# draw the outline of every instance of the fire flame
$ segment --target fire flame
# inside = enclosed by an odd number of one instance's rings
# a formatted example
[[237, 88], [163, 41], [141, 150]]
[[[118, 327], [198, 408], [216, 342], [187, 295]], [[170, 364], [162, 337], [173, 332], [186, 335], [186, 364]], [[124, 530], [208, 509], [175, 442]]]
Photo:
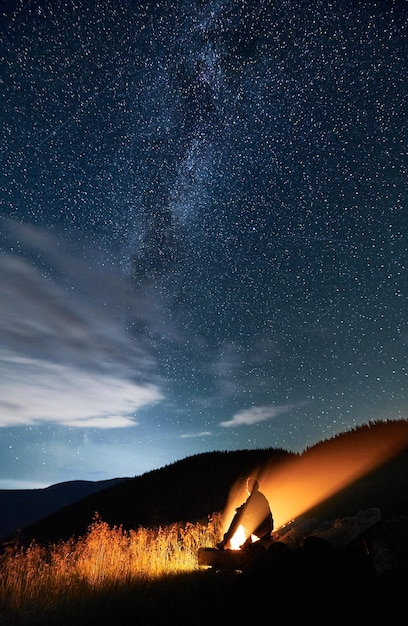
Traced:
[[244, 543], [246, 538], [244, 528], [240, 525], [237, 530], [233, 536], [230, 541], [230, 545], [232, 550], [239, 550], [241, 545]]
[[[245, 542], [246, 538], [244, 527], [240, 525], [230, 540], [230, 548], [233, 550], [239, 550], [241, 545]], [[259, 540], [259, 538], [254, 535], [251, 535], [251, 539], [253, 543]]]

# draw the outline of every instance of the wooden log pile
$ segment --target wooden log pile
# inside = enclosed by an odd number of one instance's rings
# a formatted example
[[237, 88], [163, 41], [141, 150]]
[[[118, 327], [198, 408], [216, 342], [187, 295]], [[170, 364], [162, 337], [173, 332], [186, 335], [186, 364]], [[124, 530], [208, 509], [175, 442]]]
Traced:
[[[290, 554], [306, 547], [309, 553], [327, 551], [336, 553], [357, 544], [370, 560], [375, 571], [380, 574], [389, 569], [401, 566], [401, 560], [397, 559], [398, 548], [392, 548], [380, 525], [382, 521], [381, 512], [377, 507], [360, 511], [353, 516], [328, 521], [322, 521], [316, 518], [299, 518], [276, 530], [273, 534], [270, 541], [257, 541], [244, 550], [218, 550], [214, 548], [200, 548], [198, 552], [198, 564], [218, 570], [226, 569], [242, 571], [267, 562], [275, 566], [279, 564], [283, 566], [289, 561]], [[403, 526], [404, 530], [402, 534], [408, 545], [408, 520]], [[408, 555], [408, 548], [401, 540], [399, 544], [405, 547]]]

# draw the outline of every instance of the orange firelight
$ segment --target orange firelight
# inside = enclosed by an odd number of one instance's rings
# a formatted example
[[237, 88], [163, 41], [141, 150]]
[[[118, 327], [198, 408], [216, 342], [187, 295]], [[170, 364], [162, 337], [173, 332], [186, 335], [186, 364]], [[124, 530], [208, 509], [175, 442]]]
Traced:
[[[256, 468], [250, 474], [257, 477], [262, 491], [269, 501], [273, 516], [276, 530], [357, 480], [408, 447], [408, 423], [392, 422], [384, 422], [384, 429], [367, 426], [332, 439], [307, 450], [302, 454], [280, 464]], [[227, 505], [223, 513], [224, 524], [226, 530], [232, 518], [235, 510], [246, 498], [245, 485], [241, 481], [232, 487]], [[243, 545], [242, 533], [233, 545]]]
[[233, 536], [230, 540], [230, 546], [232, 550], [236, 550], [240, 549], [240, 546], [244, 543], [246, 538], [244, 528], [240, 525], [237, 530]]

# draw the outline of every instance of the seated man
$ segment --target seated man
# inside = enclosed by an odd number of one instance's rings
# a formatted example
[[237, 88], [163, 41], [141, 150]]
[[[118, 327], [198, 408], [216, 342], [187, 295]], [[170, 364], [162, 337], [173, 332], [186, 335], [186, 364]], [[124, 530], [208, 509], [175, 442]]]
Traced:
[[244, 527], [246, 539], [241, 548], [246, 546], [252, 543], [251, 535], [254, 535], [260, 539], [269, 539], [274, 527], [273, 519], [269, 504], [264, 494], [259, 491], [259, 482], [255, 479], [251, 477], [246, 480], [246, 488], [249, 497], [241, 506], [237, 508], [233, 519], [221, 542], [217, 543], [216, 548], [223, 550], [235, 533], [239, 526]]

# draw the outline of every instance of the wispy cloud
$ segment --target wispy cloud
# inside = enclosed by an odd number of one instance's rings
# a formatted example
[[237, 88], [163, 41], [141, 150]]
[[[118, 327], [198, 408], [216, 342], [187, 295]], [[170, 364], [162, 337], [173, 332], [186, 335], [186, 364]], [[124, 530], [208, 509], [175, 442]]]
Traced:
[[234, 414], [230, 420], [220, 422], [219, 425], [225, 427], [232, 427], [244, 425], [251, 425], [260, 423], [272, 419], [289, 412], [300, 405], [298, 404], [288, 404], [290, 405], [270, 406], [257, 406], [242, 410]]
[[190, 438], [207, 437], [212, 435], [212, 433], [208, 431], [200, 431], [202, 432], [192, 433], [187, 433], [180, 435], [180, 438]]
[[147, 328], [145, 303], [130, 295], [119, 273], [98, 262], [88, 260], [63, 248], [56, 239], [26, 225], [5, 222], [0, 245], [0, 426], [8, 426], [51, 422], [73, 427], [115, 428], [136, 425], [135, 414], [139, 408], [162, 400], [160, 384], [154, 373], [155, 366], [147, 337], [142, 330], [131, 337], [125, 328], [131, 317], [132, 328]]
[[239, 347], [236, 343], [226, 342], [221, 347], [218, 355], [212, 366], [212, 372], [218, 385], [219, 391], [221, 393], [224, 400], [228, 397], [232, 397], [237, 392], [239, 385], [237, 381], [240, 379], [240, 372], [242, 365], [243, 359], [240, 353]]
[[0, 366], [2, 373], [0, 384], [0, 426], [31, 425], [44, 421], [71, 427], [116, 428], [137, 425], [132, 415], [141, 407], [159, 400], [161, 396], [158, 387], [138, 384], [125, 380], [114, 374], [109, 375], [79, 367], [74, 365], [64, 365], [49, 361], [17, 357], [0, 351]]

